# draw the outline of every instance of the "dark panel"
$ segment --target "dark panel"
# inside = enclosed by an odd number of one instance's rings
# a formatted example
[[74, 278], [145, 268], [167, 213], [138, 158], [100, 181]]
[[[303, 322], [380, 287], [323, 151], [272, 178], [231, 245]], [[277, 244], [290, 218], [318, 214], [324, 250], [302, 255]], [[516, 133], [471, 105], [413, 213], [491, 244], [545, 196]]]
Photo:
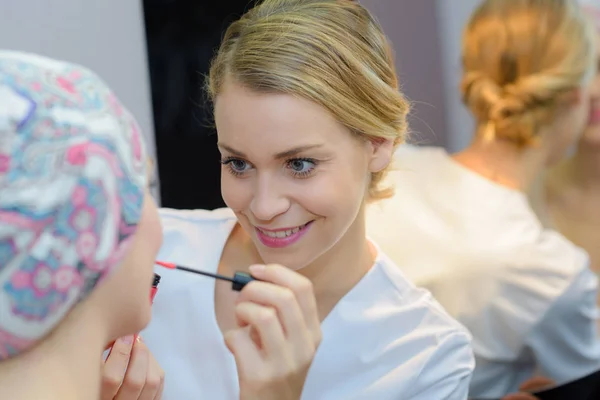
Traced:
[[190, 0], [143, 0], [152, 95], [154, 120], [162, 206], [181, 209], [200, 208], [212, 209], [223, 206], [220, 190], [220, 172], [219, 157], [216, 145], [216, 136], [211, 120], [211, 107], [206, 100], [203, 90], [204, 78], [208, 71], [209, 63], [228, 24], [240, 16], [249, 4], [249, 0], [226, 0], [212, 1]]

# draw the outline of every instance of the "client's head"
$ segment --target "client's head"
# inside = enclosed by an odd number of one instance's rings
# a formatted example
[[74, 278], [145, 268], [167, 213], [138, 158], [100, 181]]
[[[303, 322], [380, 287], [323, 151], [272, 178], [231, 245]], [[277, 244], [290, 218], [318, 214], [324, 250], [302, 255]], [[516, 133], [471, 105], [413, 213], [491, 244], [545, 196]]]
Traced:
[[147, 189], [147, 161], [142, 135], [135, 120], [97, 76], [81, 67], [28, 54], [0, 51], [0, 360], [15, 356], [34, 347], [50, 335], [57, 333], [65, 320], [86, 315], [87, 322], [97, 318], [108, 340], [137, 331], [148, 323], [150, 316], [149, 292], [153, 276], [153, 262], [162, 240], [156, 207]]
[[579, 5], [571, 0], [511, 0], [486, 0], [476, 10], [466, 28], [463, 39], [463, 57], [464, 75], [462, 85], [463, 100], [472, 112], [487, 140], [501, 141], [513, 144], [520, 149], [536, 146], [545, 149], [547, 163], [553, 163], [560, 159], [568, 147], [579, 137], [588, 118], [589, 86], [595, 70], [595, 34]]

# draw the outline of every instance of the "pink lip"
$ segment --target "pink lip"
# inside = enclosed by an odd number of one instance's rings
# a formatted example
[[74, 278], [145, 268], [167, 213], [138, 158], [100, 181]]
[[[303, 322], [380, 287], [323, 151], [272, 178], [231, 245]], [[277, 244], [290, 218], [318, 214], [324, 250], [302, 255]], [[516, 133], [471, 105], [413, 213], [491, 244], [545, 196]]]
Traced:
[[589, 121], [588, 119], [589, 124], [595, 125], [600, 123], [600, 107], [594, 107], [590, 110]]
[[304, 226], [297, 232], [289, 236], [282, 238], [277, 238], [265, 235], [262, 231], [275, 232], [288, 230], [294, 228], [271, 230], [260, 228], [260, 229], [255, 227], [256, 234], [263, 245], [273, 248], [283, 248], [292, 245], [300, 240], [308, 231], [313, 221], [311, 221]]

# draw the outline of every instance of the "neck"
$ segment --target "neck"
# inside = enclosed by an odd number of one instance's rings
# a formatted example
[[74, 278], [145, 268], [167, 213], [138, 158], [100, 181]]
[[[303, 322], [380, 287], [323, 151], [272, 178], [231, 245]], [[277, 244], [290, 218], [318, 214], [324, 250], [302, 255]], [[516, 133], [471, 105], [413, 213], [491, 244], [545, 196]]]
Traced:
[[12, 359], [0, 362], [0, 398], [16, 400], [26, 399], [69, 400], [95, 400], [99, 398], [102, 361], [102, 355], [106, 339], [101, 324], [89, 317], [87, 321], [69, 316], [60, 326], [40, 343], [29, 351]]
[[588, 146], [583, 143], [579, 143], [575, 155], [572, 157], [565, 163], [570, 179], [573, 184], [586, 191], [600, 192], [600, 147], [596, 146]]
[[373, 265], [375, 254], [366, 238], [365, 218], [363, 205], [356, 219], [341, 239], [328, 251], [308, 266], [298, 271], [312, 281], [321, 319], [322, 321], [339, 300], [345, 295], [360, 281]]
[[[328, 251], [310, 264], [297, 271], [311, 280], [317, 302], [319, 314], [322, 322], [338, 301], [360, 281], [373, 264], [374, 254], [366, 238], [364, 204], [360, 210], [358, 216], [342, 238]], [[241, 240], [235, 244], [229, 244], [233, 247], [244, 247], [249, 256], [243, 263], [249, 265], [256, 262], [262, 262], [260, 257], [250, 237], [239, 227], [241, 235], [231, 235], [231, 243]], [[238, 258], [233, 265], [241, 265]]]
[[465, 150], [452, 156], [455, 160], [467, 168], [490, 180], [507, 187], [521, 191], [528, 192], [540, 176], [544, 168], [544, 158], [541, 149], [522, 149], [511, 143], [499, 141], [486, 142], [478, 138]]

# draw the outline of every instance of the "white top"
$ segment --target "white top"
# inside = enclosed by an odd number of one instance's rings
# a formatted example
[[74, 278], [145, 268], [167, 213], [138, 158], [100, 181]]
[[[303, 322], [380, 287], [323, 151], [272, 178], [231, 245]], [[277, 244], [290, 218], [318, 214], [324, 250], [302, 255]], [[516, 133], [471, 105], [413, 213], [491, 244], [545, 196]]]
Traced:
[[367, 212], [367, 232], [415, 284], [428, 289], [450, 314], [471, 331], [476, 359], [476, 368], [471, 385], [471, 397], [497, 398], [514, 390], [535, 371], [561, 382], [581, 377], [594, 370], [600, 369], [600, 344], [597, 337], [598, 311], [596, 307], [597, 279], [589, 268], [587, 254], [554, 231], [544, 230], [522, 193], [496, 184], [465, 168], [456, 162], [442, 149], [405, 146], [396, 153], [396, 168], [387, 179], [397, 187], [395, 197], [370, 207]]
[[[323, 339], [310, 369], [302, 396], [302, 400], [399, 400], [466, 399], [470, 378], [474, 364], [469, 335], [464, 328], [446, 314], [426, 291], [414, 287], [387, 257], [380, 255], [372, 268], [364, 277], [333, 309], [322, 324]], [[214, 298], [214, 280], [182, 271], [161, 269], [157, 271], [162, 277], [153, 307], [153, 318], [150, 326], [141, 334], [166, 373], [164, 400], [239, 400], [239, 386], [234, 358], [226, 347], [216, 320]], [[224, 245], [237, 221], [231, 209], [221, 209], [213, 211], [198, 210], [192, 211], [161, 210], [164, 233], [164, 243], [158, 259], [208, 271], [216, 272]]]

